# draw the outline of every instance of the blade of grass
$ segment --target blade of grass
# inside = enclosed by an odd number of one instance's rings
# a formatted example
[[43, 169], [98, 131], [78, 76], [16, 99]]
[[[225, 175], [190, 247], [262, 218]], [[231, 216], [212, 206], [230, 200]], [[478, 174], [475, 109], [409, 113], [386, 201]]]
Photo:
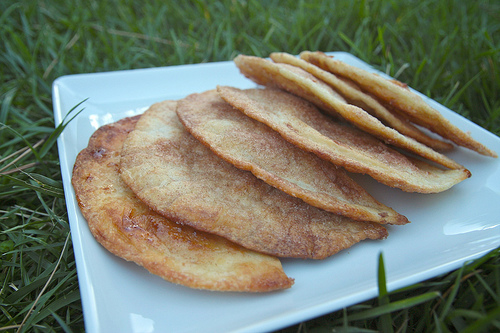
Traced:
[[62, 189], [57, 187], [54, 187], [39, 181], [33, 178], [28, 174], [24, 173], [30, 177], [32, 181], [27, 181], [5, 174], [3, 176], [11, 181], [20, 185], [25, 189], [30, 189], [34, 191], [43, 193], [51, 196], [55, 196], [60, 198], [64, 198], [64, 193]]
[[500, 306], [498, 306], [487, 313], [486, 316], [483, 316], [476, 320], [469, 326], [462, 330], [462, 333], [470, 333], [481, 332], [491, 328], [498, 330], [500, 329]]
[[[379, 307], [387, 306], [390, 302], [389, 295], [387, 289], [387, 282], [385, 270], [385, 266], [382, 253], [379, 254], [378, 269], [378, 290], [379, 294], [378, 299], [379, 303]], [[380, 316], [379, 321], [380, 329], [385, 332], [393, 332], [391, 313], [385, 313]]]
[[440, 292], [429, 292], [427, 293], [416, 296], [403, 300], [392, 302], [388, 304], [367, 310], [362, 312], [351, 314], [348, 317], [350, 321], [364, 320], [366, 319], [377, 318], [385, 314], [388, 314], [397, 311], [404, 310], [440, 297]]
[[17, 332], [20, 332], [32, 312], [37, 304], [40, 298], [44, 293], [46, 289], [51, 281], [63, 257], [63, 255], [70, 239], [70, 235], [68, 232], [64, 246], [61, 252], [61, 254], [53, 271], [52, 271], [51, 275], [39, 294], [33, 303], [28, 312], [25, 316], [18, 329]]
[[84, 103], [88, 98], [83, 100], [70, 109], [63, 119], [61, 123], [56, 128], [48, 138], [43, 145], [40, 150], [39, 156], [43, 158], [52, 147], [55, 143], [60, 135], [69, 123], [74, 119], [84, 110], [83, 108], [76, 112], [75, 111], [78, 107]]
[[[10, 162], [0, 169], [0, 174], [2, 174], [4, 170], [8, 168], [20, 160], [31, 152], [28, 147], [21, 148], [23, 149], [17, 151], [12, 154], [1, 160], [0, 159], [0, 163], [17, 155], [18, 155], [15, 159]], [[33, 149], [34, 149], [41, 145], [44, 141], [44, 139], [41, 139], [33, 145]]]

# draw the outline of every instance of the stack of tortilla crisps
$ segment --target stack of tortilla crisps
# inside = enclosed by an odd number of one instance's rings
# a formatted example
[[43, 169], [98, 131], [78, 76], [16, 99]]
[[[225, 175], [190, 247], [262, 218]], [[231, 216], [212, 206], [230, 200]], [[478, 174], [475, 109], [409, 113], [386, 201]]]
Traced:
[[432, 193], [444, 191], [472, 175], [466, 168], [443, 154], [457, 144], [494, 158], [496, 154], [453, 125], [403, 84], [353, 67], [319, 52], [304, 52], [298, 57], [283, 53], [272, 53], [271, 60], [241, 55], [233, 59], [242, 74], [259, 84], [261, 88], [245, 90], [224, 86], [175, 101], [170, 100], [152, 105], [144, 114], [101, 127], [91, 137], [87, 148], [81, 151], [75, 162], [72, 181], [80, 208], [95, 238], [108, 250], [118, 256], [137, 263], [168, 281], [194, 288], [224, 291], [262, 292], [290, 288], [295, 280], [285, 275], [279, 258], [323, 259], [366, 239], [385, 239], [388, 234], [384, 224], [402, 225], [409, 222], [407, 218], [374, 198], [351, 178], [347, 172], [368, 174], [380, 183], [409, 192]]

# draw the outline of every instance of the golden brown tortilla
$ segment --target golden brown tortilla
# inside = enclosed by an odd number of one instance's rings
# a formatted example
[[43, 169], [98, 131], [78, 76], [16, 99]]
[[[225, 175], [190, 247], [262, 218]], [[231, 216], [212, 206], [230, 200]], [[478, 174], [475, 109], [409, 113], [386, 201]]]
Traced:
[[349, 177], [343, 169], [295, 146], [282, 138], [278, 133], [267, 126], [247, 116], [224, 101], [214, 89], [198, 94], [193, 94], [178, 102], [177, 113], [180, 120], [188, 131], [222, 158], [241, 169], [250, 171], [259, 178], [293, 196], [297, 197], [314, 206], [358, 220], [395, 224], [408, 224], [407, 218], [377, 201]]
[[309, 205], [267, 184], [247, 171], [240, 170], [217, 156], [185, 130], [177, 117], [174, 104], [160, 103], [154, 105], [144, 113], [137, 125], [124, 142], [121, 161], [122, 178], [141, 199], [159, 213], [178, 223], [189, 225], [197, 229], [219, 235], [247, 248], [280, 257], [292, 257], [321, 259], [345, 249], [366, 238], [381, 239], [387, 236], [387, 230], [379, 224], [368, 222], [357, 222], [345, 217], [333, 214]]
[[403, 134], [416, 140], [429, 147], [438, 151], [448, 151], [454, 148], [452, 144], [431, 137], [416, 127], [410, 122], [398, 114], [392, 112], [370, 95], [362, 91], [357, 85], [350, 81], [340, 78], [333, 74], [304, 60], [286, 53], [271, 53], [270, 58], [277, 63], [286, 63], [303, 69], [328, 84], [342, 95], [348, 102], [361, 108], [377, 118], [383, 123]]
[[388, 80], [378, 75], [350, 65], [332, 58], [321, 52], [307, 52], [300, 53], [301, 58], [325, 70], [340, 76], [345, 77], [357, 83], [361, 88], [402, 113], [415, 123], [428, 129], [452, 141], [457, 144], [475, 151], [486, 156], [497, 157], [497, 153], [489, 149], [479, 142], [473, 139], [470, 134], [461, 130], [450, 122], [421, 98], [403, 85], [399, 84], [394, 84], [394, 80]]
[[245, 249], [220, 237], [201, 232], [172, 222], [149, 209], [145, 204], [138, 200], [131, 190], [124, 184], [119, 175], [120, 152], [124, 139], [134, 127], [138, 117], [124, 119], [112, 124], [99, 128], [90, 139], [88, 147], [80, 152], [75, 163], [72, 181], [80, 208], [94, 237], [107, 249], [114, 254], [127, 260], [135, 262], [168, 281], [195, 288], [223, 291], [261, 292], [289, 288], [293, 283], [293, 279], [288, 278], [283, 271], [280, 261], [276, 258]]
[[322, 109], [336, 116], [340, 116], [358, 128], [379, 138], [386, 143], [409, 151], [451, 169], [465, 169], [460, 164], [448, 157], [410, 138], [387, 126], [364, 110], [354, 105], [346, 103], [344, 99], [338, 97], [338, 93], [332, 94], [333, 89], [324, 82], [301, 68], [287, 64], [277, 63], [258, 57], [239, 55], [234, 60], [242, 73], [259, 84], [279, 88], [285, 90], [312, 102]]
[[432, 166], [424, 162], [419, 162], [396, 151], [375, 138], [350, 126], [336, 122], [321, 113], [317, 108], [300, 98], [281, 90], [273, 89], [252, 89], [242, 90], [230, 87], [219, 87], [218, 91], [223, 99], [249, 116], [269, 126], [290, 142], [352, 172], [368, 174], [381, 183], [410, 192], [432, 193], [446, 190], [470, 176], [469, 171], [464, 169], [444, 170]]

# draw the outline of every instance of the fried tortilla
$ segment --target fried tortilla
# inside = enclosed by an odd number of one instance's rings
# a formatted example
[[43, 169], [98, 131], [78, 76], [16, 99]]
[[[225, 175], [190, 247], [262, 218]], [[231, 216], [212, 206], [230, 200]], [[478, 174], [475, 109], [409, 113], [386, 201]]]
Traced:
[[157, 212], [173, 221], [224, 237], [249, 249], [280, 257], [289, 257], [323, 259], [364, 239], [381, 239], [387, 237], [387, 230], [380, 224], [369, 222], [360, 222], [316, 208], [267, 184], [248, 171], [241, 170], [220, 158], [186, 131], [176, 114], [175, 106], [170, 103], [161, 103], [151, 106], [142, 116], [137, 125], [124, 142], [121, 161], [121, 176], [140, 199]]
[[407, 218], [377, 201], [347, 175], [344, 170], [310, 153], [303, 150], [283, 139], [278, 133], [267, 126], [247, 116], [224, 101], [214, 89], [200, 94], [193, 94], [178, 102], [177, 115], [187, 130], [219, 156], [240, 169], [251, 171], [256, 176], [271, 185], [316, 207], [349, 217], [355, 220], [370, 221], [379, 223], [402, 224], [408, 223]]
[[406, 88], [405, 85], [397, 83], [393, 80], [388, 80], [376, 74], [347, 64], [332, 58], [321, 52], [302, 52], [301, 58], [325, 70], [349, 79], [355, 82], [363, 89], [395, 109], [399, 111], [415, 123], [432, 131], [446, 138], [459, 145], [475, 151], [485, 156], [498, 157], [497, 153], [489, 149], [482, 144], [471, 137], [471, 135], [461, 130], [442, 116], [440, 112], [433, 108], [418, 95]]
[[342, 98], [338, 98], [339, 94], [324, 82], [301, 68], [287, 64], [277, 63], [258, 57], [239, 55], [233, 60], [244, 75], [259, 84], [279, 88], [285, 90], [312, 102], [321, 109], [334, 115], [341, 117], [360, 129], [381, 139], [386, 143], [403, 149], [451, 169], [465, 169], [460, 164], [450, 158], [391, 128], [386, 126], [379, 120], [364, 110], [354, 105], [348, 103]]
[[119, 257], [135, 262], [151, 272], [171, 282], [194, 288], [222, 291], [262, 292], [292, 287], [293, 281], [285, 275], [279, 259], [245, 249], [220, 237], [201, 232], [186, 226], [179, 225], [152, 211], [134, 195], [132, 191], [124, 184], [119, 175], [120, 150], [125, 137], [134, 127], [138, 117], [125, 119], [102, 127], [93, 134], [86, 149], [82, 150], [78, 156], [74, 167], [72, 181], [80, 208], [94, 237], [108, 250]]
[[439, 192], [446, 190], [470, 176], [469, 171], [464, 169], [443, 170], [424, 162], [408, 157], [389, 147], [374, 137], [351, 126], [334, 121], [323, 114], [315, 107], [306, 101], [281, 90], [273, 89], [249, 89], [245, 90], [229, 87], [218, 87], [219, 93], [224, 100], [250, 117], [264, 123], [281, 134], [283, 138], [294, 144], [352, 172], [367, 174], [384, 184], [410, 192], [430, 193]]
[[449, 151], [454, 147], [451, 143], [436, 139], [430, 136], [419, 129], [406, 119], [398, 114], [392, 112], [370, 95], [364, 92], [356, 85], [352, 82], [338, 77], [334, 74], [324, 70], [306, 61], [286, 53], [271, 53], [270, 58], [277, 63], [286, 63], [303, 69], [328, 84], [342, 95], [348, 102], [361, 108], [377, 118], [383, 123], [404, 135], [408, 136], [429, 147], [438, 151]]

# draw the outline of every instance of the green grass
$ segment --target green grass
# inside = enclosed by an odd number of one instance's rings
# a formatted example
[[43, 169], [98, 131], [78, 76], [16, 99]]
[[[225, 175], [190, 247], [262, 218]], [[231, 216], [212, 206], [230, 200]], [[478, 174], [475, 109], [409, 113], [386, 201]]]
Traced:
[[[51, 82], [61, 75], [228, 60], [241, 53], [265, 56], [274, 51], [283, 51], [295, 54], [303, 50], [347, 51], [415, 88], [494, 133], [500, 135], [500, 4], [496, 1], [296, 1], [159, 1], [22, 1], [2, 0], [0, 4], [0, 209], [0, 326], [4, 331], [60, 332], [83, 331], [83, 322], [78, 285], [55, 142], [58, 132], [54, 127], [51, 94]], [[498, 249], [454, 272], [389, 293], [385, 289], [383, 269], [381, 264], [378, 298], [281, 330], [287, 332], [358, 332], [384, 331], [405, 332], [472, 332], [500, 330], [500, 256]]]

